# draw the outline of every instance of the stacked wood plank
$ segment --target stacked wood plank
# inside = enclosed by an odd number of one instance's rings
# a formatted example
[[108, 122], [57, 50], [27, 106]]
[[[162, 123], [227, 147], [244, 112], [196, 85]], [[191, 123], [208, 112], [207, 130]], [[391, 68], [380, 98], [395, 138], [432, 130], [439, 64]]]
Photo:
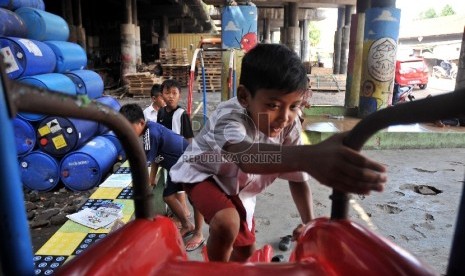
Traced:
[[332, 68], [312, 67], [310, 76], [310, 81], [311, 89], [315, 91], [337, 91], [337, 92], [346, 90], [346, 74], [332, 74]]
[[187, 86], [188, 82], [190, 65], [188, 61], [187, 54], [187, 48], [175, 48], [171, 49], [165, 48], [160, 48], [160, 60], [163, 72], [163, 77], [166, 79], [174, 79], [178, 81], [182, 87]]
[[189, 62], [187, 56], [187, 48], [174, 48], [168, 49], [170, 48], [160, 48], [160, 61], [162, 64], [169, 64], [174, 65], [172, 64], [180, 65], [184, 65], [189, 64]]
[[153, 85], [157, 83], [161, 84], [163, 79], [154, 75], [149, 72], [144, 72], [140, 73], [125, 74], [124, 79], [128, 86], [128, 94], [133, 97], [150, 97], [150, 92]]
[[[203, 54], [205, 70], [205, 87], [207, 92], [221, 92], [222, 68], [222, 53], [219, 51], [204, 51]], [[203, 78], [201, 70], [200, 63], [198, 62], [199, 88], [200, 92], [203, 91]]]

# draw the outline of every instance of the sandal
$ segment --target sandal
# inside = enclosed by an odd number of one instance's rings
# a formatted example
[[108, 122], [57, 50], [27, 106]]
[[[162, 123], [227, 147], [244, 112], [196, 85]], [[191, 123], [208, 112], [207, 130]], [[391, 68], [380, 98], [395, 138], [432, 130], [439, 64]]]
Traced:
[[272, 256], [271, 262], [284, 262], [284, 256], [280, 254], [278, 255], [277, 255], [273, 257]]
[[[198, 238], [199, 237], [195, 237], [195, 234], [190, 240], [186, 242], [185, 247], [186, 251], [189, 252], [193, 251], [201, 247], [205, 244], [205, 239], [203, 238], [198, 239]], [[192, 240], [196, 239], [197, 238], [197, 239], [198, 240], [194, 241]]]
[[292, 241], [292, 236], [290, 235], [286, 235], [288, 236], [281, 237], [281, 241], [279, 243], [279, 249], [282, 251], [288, 251], [290, 249]]

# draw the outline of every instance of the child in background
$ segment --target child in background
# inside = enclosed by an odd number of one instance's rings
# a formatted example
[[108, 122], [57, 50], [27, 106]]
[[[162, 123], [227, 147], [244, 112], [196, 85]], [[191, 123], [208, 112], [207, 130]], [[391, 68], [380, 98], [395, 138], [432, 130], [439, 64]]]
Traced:
[[157, 122], [161, 124], [186, 138], [186, 139], [190, 140], [194, 137], [192, 129], [191, 122], [189, 116], [185, 110], [179, 106], [180, 95], [181, 89], [180, 84], [175, 80], [170, 79], [164, 81], [161, 86], [162, 95], [165, 102], [166, 106], [162, 108], [158, 111], [158, 115]]
[[147, 107], [143, 110], [143, 113], [146, 121], [150, 121], [157, 122], [157, 116], [158, 110], [162, 108], [166, 105], [163, 99], [161, 91], [161, 85], [159, 84], [154, 84], [151, 89], [151, 97], [152, 103]]
[[[142, 136], [144, 149], [148, 160], [151, 164], [149, 179], [149, 185], [156, 186], [156, 177], [159, 165], [168, 171], [168, 172], [182, 154], [189, 143], [181, 136], [161, 125], [151, 121], [145, 121], [142, 109], [138, 104], [127, 104], [122, 106], [119, 112], [132, 124], [133, 129], [137, 136]], [[163, 198], [166, 203], [173, 212], [179, 218], [181, 225], [180, 234], [184, 237], [189, 234], [194, 230], [194, 226], [188, 219], [181, 204], [175, 196], [178, 191], [182, 190], [182, 186], [172, 182], [169, 175], [163, 193]]]
[[[162, 93], [166, 106], [159, 110], [157, 121], [166, 127], [181, 135], [190, 142], [194, 136], [193, 134], [190, 117], [184, 109], [179, 106], [181, 88], [179, 83], [175, 80], [169, 79], [171, 80], [166, 80], [162, 83], [161, 88]], [[203, 216], [193, 207], [195, 229], [193, 232], [193, 236], [186, 242], [186, 251], [192, 251], [203, 245], [204, 241], [202, 232], [203, 220]], [[188, 218], [190, 216], [185, 193], [182, 191], [177, 194], [178, 199], [183, 205]]]
[[342, 191], [365, 194], [371, 191], [381, 191], [386, 180], [385, 167], [378, 163], [343, 145], [344, 134], [338, 134], [316, 145], [302, 145], [301, 136], [302, 129], [298, 114], [308, 87], [306, 70], [298, 56], [286, 46], [277, 44], [259, 44], [243, 56], [240, 80], [236, 97], [219, 104], [207, 123], [171, 170], [170, 174], [174, 182], [182, 183], [194, 207], [203, 214], [210, 230], [207, 245], [209, 261], [245, 261], [255, 252], [255, 233], [254, 212], [257, 194], [261, 192], [277, 178], [288, 180], [291, 194], [304, 225], [313, 219], [311, 191], [307, 182], [310, 174], [321, 183]]

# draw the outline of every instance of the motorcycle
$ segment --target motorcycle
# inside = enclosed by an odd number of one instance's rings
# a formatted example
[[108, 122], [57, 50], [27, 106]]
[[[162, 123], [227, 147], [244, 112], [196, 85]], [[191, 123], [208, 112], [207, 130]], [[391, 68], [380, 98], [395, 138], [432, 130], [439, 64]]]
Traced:
[[433, 66], [432, 76], [436, 78], [441, 78], [456, 79], [457, 73], [457, 65], [454, 63], [447, 63], [441, 62], [441, 66]]
[[395, 104], [403, 103], [408, 101], [412, 101], [416, 98], [413, 95], [413, 85], [407, 86], [401, 86], [395, 82], [394, 87], [392, 101], [392, 105], [397, 105]]

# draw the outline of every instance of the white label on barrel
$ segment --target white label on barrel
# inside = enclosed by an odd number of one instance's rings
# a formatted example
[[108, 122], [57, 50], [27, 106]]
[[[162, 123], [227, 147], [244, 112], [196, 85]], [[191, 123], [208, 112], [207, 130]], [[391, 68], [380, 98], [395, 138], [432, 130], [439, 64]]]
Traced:
[[10, 48], [11, 47], [5, 47], [0, 49], [0, 53], [3, 57], [5, 65], [6, 63], [7, 65], [6, 72], [7, 74], [15, 71], [19, 70], [18, 64], [17, 63], [14, 57]]
[[90, 163], [88, 160], [82, 160], [78, 161], [68, 162], [68, 165], [69, 167], [78, 166], [86, 165]]
[[27, 49], [30, 53], [36, 56], [43, 56], [42, 52], [38, 46], [33, 42], [31, 40], [25, 39], [19, 39], [18, 41], [22, 43]]
[[53, 133], [57, 132], [61, 130], [61, 127], [57, 119], [53, 119], [55, 120], [52, 120], [48, 122], [47, 121], [47, 125], [49, 128], [51, 133]]

